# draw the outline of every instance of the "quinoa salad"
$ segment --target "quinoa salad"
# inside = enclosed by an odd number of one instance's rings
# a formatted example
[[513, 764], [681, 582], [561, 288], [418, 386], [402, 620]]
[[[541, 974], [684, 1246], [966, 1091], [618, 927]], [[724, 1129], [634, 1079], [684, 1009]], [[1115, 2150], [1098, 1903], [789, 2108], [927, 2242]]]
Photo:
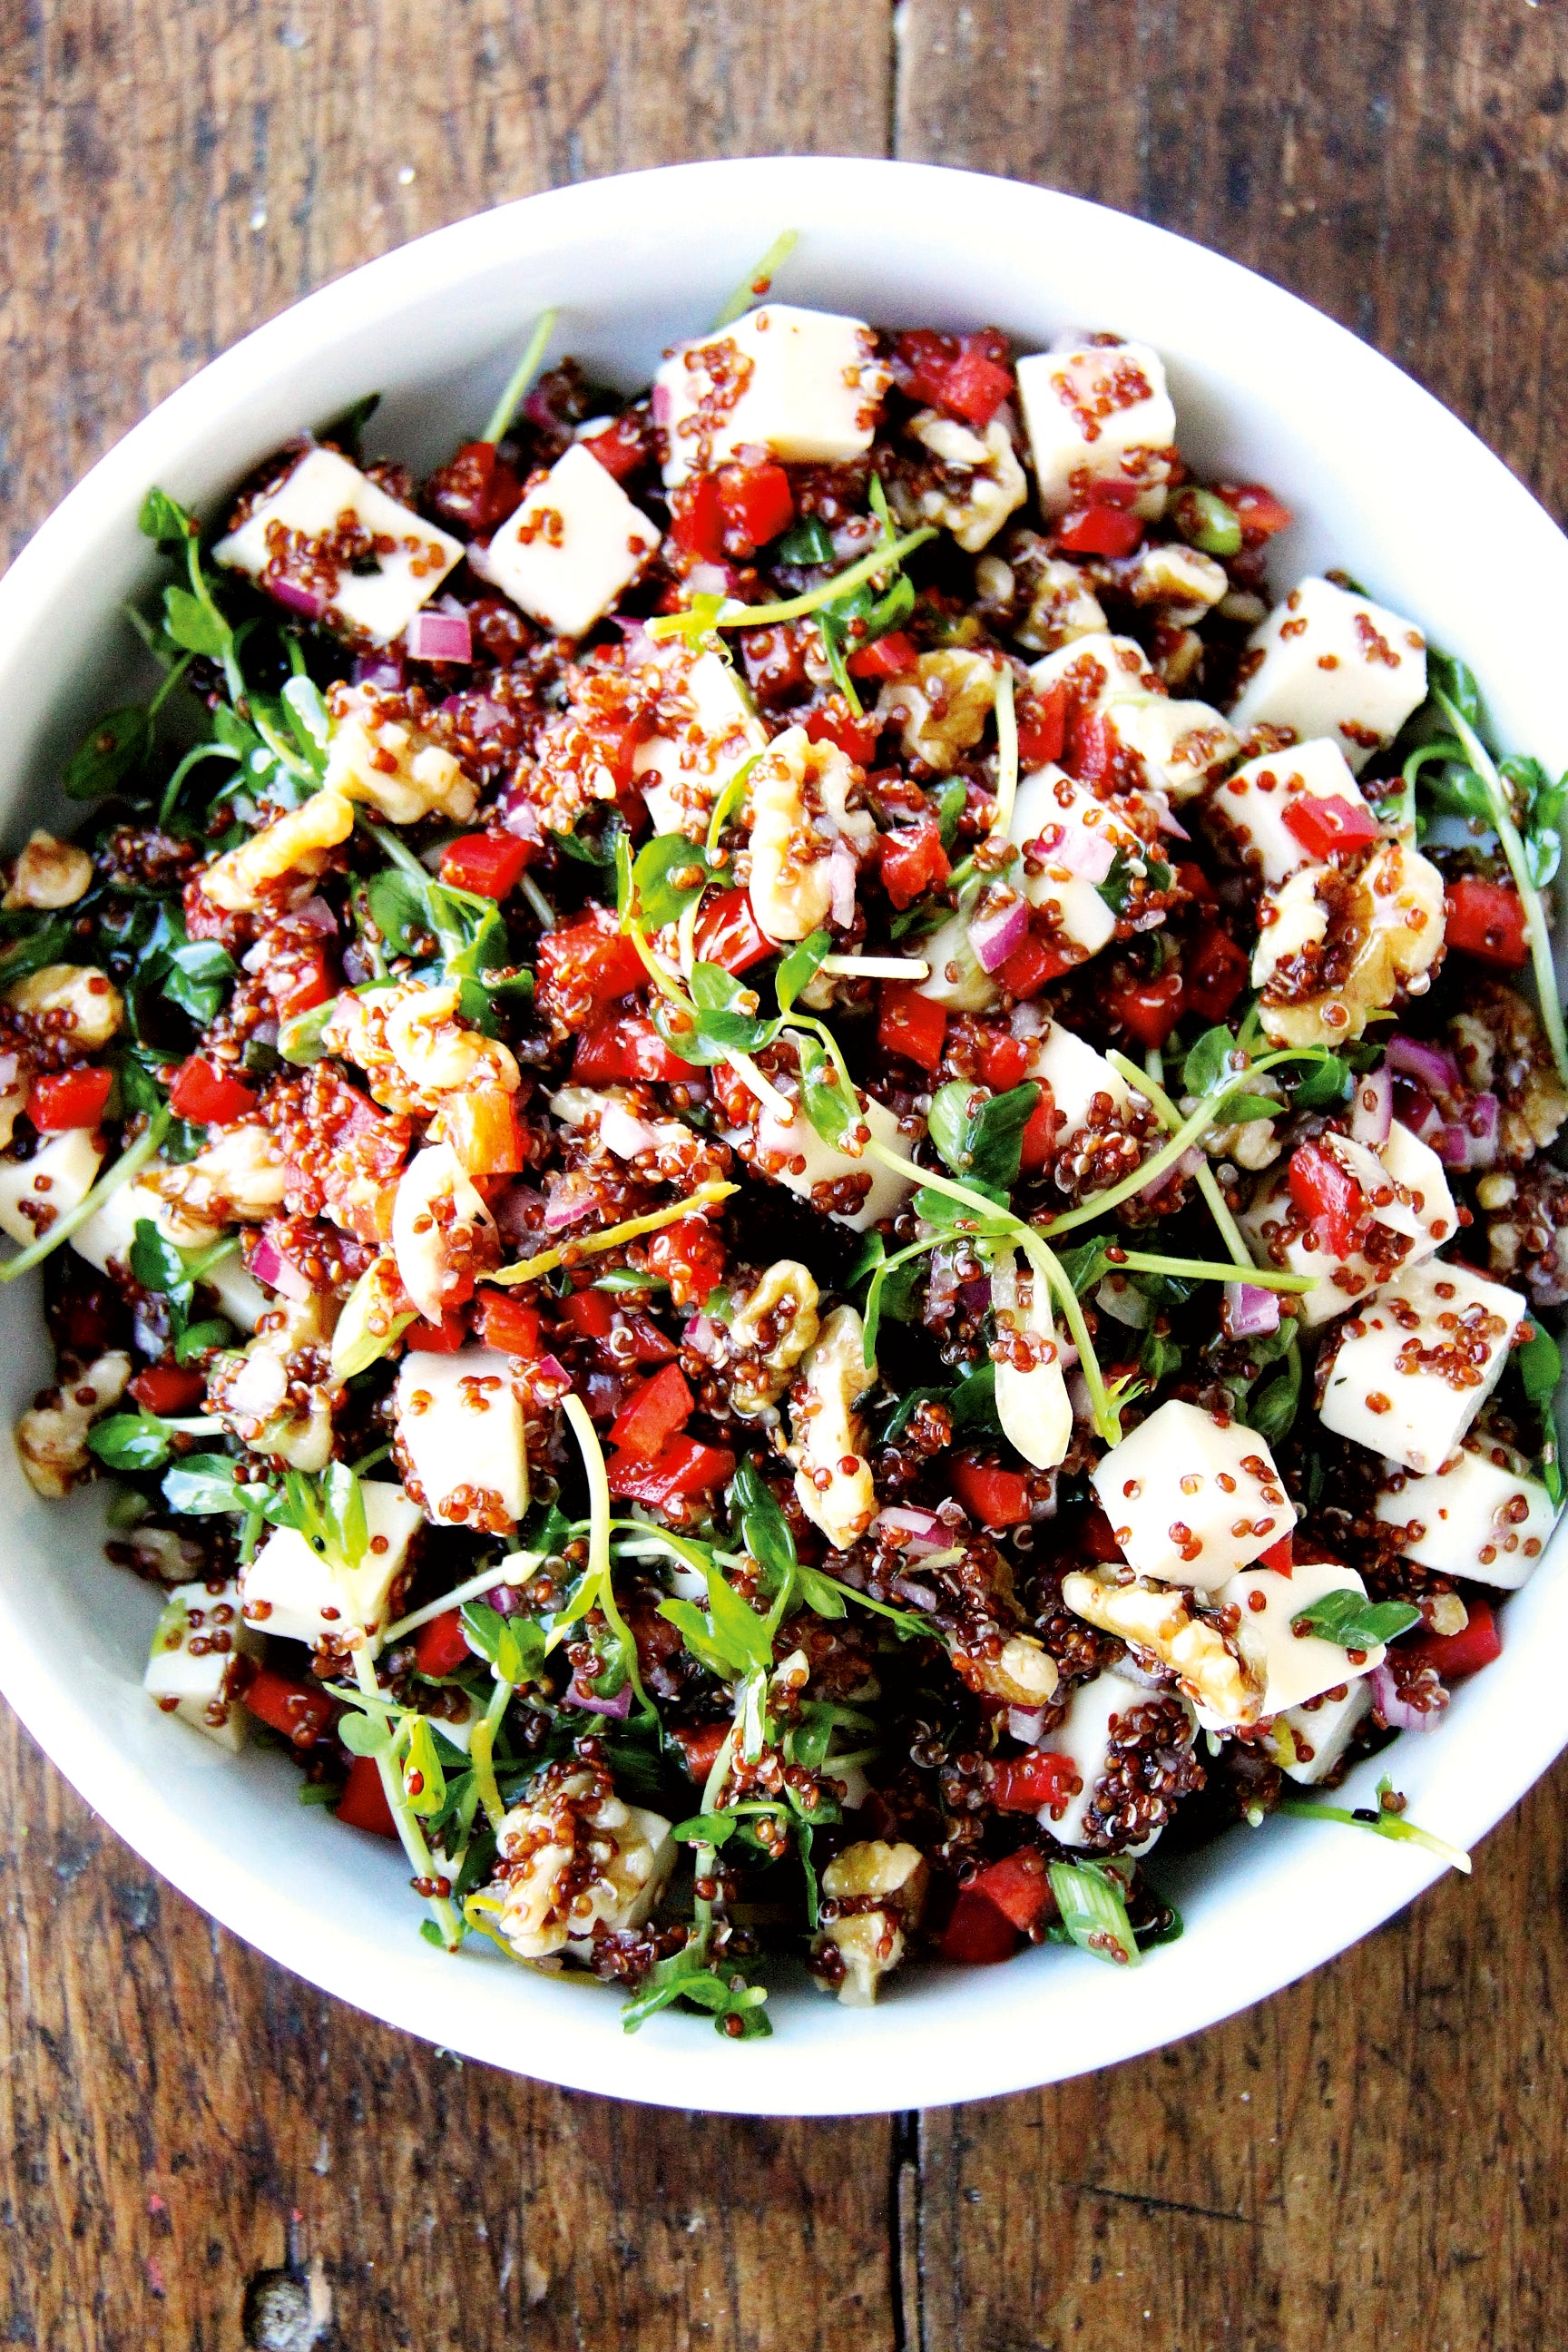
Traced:
[[620, 1985], [628, 2027], [679, 2001], [747, 2038], [792, 1970], [862, 2006], [901, 1968], [1000, 1962], [1052, 1939], [1126, 1968], [1182, 1930], [1160, 1863], [1281, 1811], [1457, 1853], [1410, 1820], [1390, 1770], [1371, 1804], [1334, 1801], [1352, 1763], [1439, 1725], [1455, 1683], [1489, 1664], [1560, 1509], [1553, 1315], [1568, 1295], [1568, 1181], [1550, 1155], [1568, 1112], [1568, 1057], [1547, 935], [1563, 786], [1491, 745], [1478, 681], [1344, 572], [1297, 577], [1270, 545], [1293, 519], [1267, 485], [1194, 478], [1159, 353], [1102, 331], [1026, 350], [998, 331], [890, 330], [770, 298], [785, 238], [714, 325], [674, 347], [635, 396], [590, 380], [544, 318], [487, 428], [425, 479], [374, 452], [374, 401], [292, 441], [200, 520], [154, 487], [141, 517], [165, 572], [136, 623], [163, 682], [95, 721], [62, 780], [83, 816], [10, 860], [0, 922], [0, 1280], [37, 1267], [58, 1371], [15, 1433], [39, 1496], [106, 1481], [110, 1561], [163, 1591], [145, 1685], [170, 1737], [276, 1750], [304, 1802], [401, 1849], [413, 1933]]

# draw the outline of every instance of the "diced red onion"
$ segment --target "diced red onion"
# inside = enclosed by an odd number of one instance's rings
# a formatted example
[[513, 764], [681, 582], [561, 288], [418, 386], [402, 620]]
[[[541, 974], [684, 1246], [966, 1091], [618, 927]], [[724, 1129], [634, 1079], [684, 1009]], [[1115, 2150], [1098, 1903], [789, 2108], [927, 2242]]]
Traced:
[[894, 1506], [882, 1508], [872, 1522], [873, 1529], [900, 1532], [910, 1537], [927, 1539], [933, 1543], [946, 1542], [947, 1537], [942, 1522], [934, 1512], [915, 1507]]
[[970, 923], [968, 932], [970, 943], [978, 962], [986, 972], [995, 971], [1028, 938], [1030, 908], [1026, 899], [1018, 896], [997, 910], [978, 917]]
[[282, 1255], [275, 1244], [263, 1234], [255, 1244], [248, 1257], [247, 1269], [256, 1279], [290, 1298], [302, 1301], [313, 1296], [311, 1284], [303, 1272]]
[[854, 924], [856, 910], [856, 886], [858, 871], [853, 854], [846, 841], [840, 838], [835, 842], [828, 863], [831, 918], [835, 925], [841, 929], [847, 929]]
[[1386, 1066], [1356, 1077], [1350, 1131], [1353, 1139], [1374, 1148], [1386, 1141], [1392, 1128], [1394, 1098], [1393, 1076]]
[[405, 682], [404, 666], [401, 652], [395, 647], [375, 654], [356, 656], [350, 676], [354, 686], [393, 689], [400, 689]]
[[262, 583], [274, 599], [287, 607], [312, 619], [318, 619], [325, 608], [326, 600], [321, 593], [281, 576], [267, 575]]
[[610, 624], [621, 633], [626, 666], [629, 668], [639, 668], [658, 661], [660, 649], [648, 632], [646, 619], [612, 614]]
[[935, 1611], [939, 1604], [939, 1595], [933, 1587], [910, 1578], [901, 1576], [889, 1580], [889, 1589], [899, 1601], [909, 1606], [928, 1612]]
[[960, 1284], [959, 1303], [963, 1312], [973, 1318], [984, 1313], [992, 1302], [992, 1285], [990, 1277], [984, 1276]]
[[409, 621], [404, 637], [409, 657], [418, 660], [465, 663], [472, 661], [471, 628], [468, 614], [437, 610], [421, 610]]
[[710, 1362], [717, 1362], [722, 1351], [721, 1327], [705, 1314], [698, 1313], [691, 1318], [682, 1331], [681, 1343]]
[[1496, 1095], [1487, 1092], [1475, 1097], [1459, 1122], [1440, 1129], [1428, 1139], [1443, 1163], [1458, 1171], [1489, 1167], [1496, 1161], [1499, 1141], [1500, 1103]]
[[574, 1385], [573, 1376], [553, 1354], [548, 1354], [524, 1368], [524, 1376], [538, 1402], [547, 1406], [555, 1404], [570, 1391]]
[[1204, 1154], [1194, 1147], [1190, 1147], [1179, 1156], [1173, 1166], [1170, 1166], [1141, 1189], [1136, 1197], [1142, 1199], [1155, 1195], [1166, 1187], [1195, 1173], [1204, 1163]]
[[1278, 1294], [1242, 1280], [1225, 1285], [1225, 1327], [1229, 1336], [1237, 1339], [1277, 1332], [1280, 1323], [1280, 1307]]
[[1037, 1746], [1044, 1732], [1047, 1709], [1043, 1707], [1032, 1709], [1016, 1706], [1008, 1708], [1007, 1727], [1011, 1736], [1028, 1748]]
[[459, 717], [466, 731], [479, 738], [509, 723], [509, 717], [504, 708], [491, 698], [466, 692], [447, 697], [437, 708], [445, 715]]
[[492, 1588], [479, 1597], [502, 1618], [522, 1613], [528, 1605], [523, 1590], [520, 1587], [503, 1582]]
[[626, 1717], [629, 1712], [632, 1696], [629, 1680], [613, 1698], [601, 1698], [584, 1689], [575, 1675], [562, 1696], [562, 1703], [618, 1719]]
[[620, 1159], [634, 1159], [639, 1152], [657, 1149], [658, 1137], [651, 1124], [637, 1118], [618, 1103], [611, 1101], [600, 1116], [599, 1139], [607, 1150]]
[[594, 1211], [594, 1192], [587, 1181], [569, 1176], [552, 1191], [546, 1201], [543, 1223], [545, 1231], [551, 1233], [560, 1232], [582, 1221]]
[[656, 379], [651, 390], [650, 404], [650, 416], [653, 424], [662, 427], [670, 422], [672, 394], [668, 384]]
[[1105, 826], [1091, 827], [1074, 825], [1067, 828], [1062, 845], [1051, 853], [1051, 864], [1064, 867], [1079, 878], [1093, 883], [1102, 881], [1110, 872], [1114, 862], [1115, 847]]
[[1416, 1708], [1402, 1697], [1390, 1666], [1384, 1662], [1373, 1670], [1367, 1680], [1375, 1708], [1386, 1725], [1395, 1730], [1428, 1733], [1437, 1728], [1445, 1707]]
[[1437, 1096], [1458, 1092], [1462, 1082], [1456, 1058], [1443, 1047], [1428, 1042], [1396, 1034], [1385, 1042], [1385, 1059], [1388, 1068], [1416, 1079], [1428, 1092]]
[[300, 923], [323, 935], [335, 935], [338, 928], [337, 917], [329, 903], [319, 896], [312, 896], [290, 910], [290, 921]]
[[1188, 831], [1178, 820], [1166, 803], [1161, 800], [1158, 805], [1157, 824], [1161, 833], [1173, 838], [1184, 841], [1189, 841], [1193, 838]]

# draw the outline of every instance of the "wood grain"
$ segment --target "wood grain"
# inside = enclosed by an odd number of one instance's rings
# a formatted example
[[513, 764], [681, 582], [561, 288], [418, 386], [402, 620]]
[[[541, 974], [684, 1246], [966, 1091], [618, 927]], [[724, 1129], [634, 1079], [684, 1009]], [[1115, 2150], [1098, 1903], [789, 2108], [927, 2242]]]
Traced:
[[[247, 1951], [147, 1874], [7, 1723], [0, 1986], [0, 2341], [82, 2352], [588, 2347], [588, 2352], [1524, 2352], [1568, 2342], [1561, 2245], [1568, 2085], [1552, 2016], [1568, 2006], [1568, 1770], [1558, 1769], [1483, 1849], [1474, 1883], [1440, 1887], [1375, 1939], [1263, 2009], [1146, 2062], [1037, 2096], [887, 2123], [801, 2126], [679, 2117], [561, 2094], [451, 2060], [371, 2024]], [[1568, 268], [1568, 24], [1526, 0], [1321, 0], [1311, 11], [1203, 0], [668, 0], [632, 11], [597, 0], [0, 0], [0, 339], [9, 391], [0, 428], [0, 529], [15, 545], [109, 441], [216, 350], [311, 286], [409, 236], [530, 187], [682, 156], [789, 149], [900, 152], [1049, 181], [1147, 214], [1268, 271], [1369, 335], [1466, 415], [1559, 511], [1568, 508], [1568, 463], [1554, 431], [1568, 373], [1557, 293]]]

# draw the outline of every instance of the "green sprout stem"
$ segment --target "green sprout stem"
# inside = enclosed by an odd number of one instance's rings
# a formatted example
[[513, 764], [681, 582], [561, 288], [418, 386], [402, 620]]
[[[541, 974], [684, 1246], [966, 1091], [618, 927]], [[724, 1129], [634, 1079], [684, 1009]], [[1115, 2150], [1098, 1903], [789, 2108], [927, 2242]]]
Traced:
[[[1226, 1202], [1215, 1171], [1206, 1160], [1196, 1174], [1198, 1186], [1233, 1264], [1253, 1276], [1253, 1258]], [[1148, 1066], [1141, 1073], [1130, 1060], [1113, 1050], [1108, 1057], [1115, 1067], [1148, 1096], [1168, 1133], [1181, 1127], [1181, 1115], [1163, 1087], [1160, 1073]], [[1151, 1053], [1149, 1060], [1152, 1066], [1158, 1058], [1157, 1050]], [[1303, 1286], [1315, 1286], [1310, 1281]]]
[[[847, 594], [902, 562], [914, 550], [938, 535], [934, 526], [923, 526], [891, 541], [879, 546], [830, 579], [795, 597], [757, 606], [734, 605], [731, 609], [720, 609], [710, 625], [719, 629], [769, 626], [805, 617]], [[688, 632], [689, 615], [677, 614], [653, 619], [648, 625], [648, 633], [656, 641], [671, 638]]]
[[174, 1117], [167, 1104], [153, 1114], [144, 1131], [73, 1208], [63, 1211], [46, 1232], [0, 1267], [0, 1283], [11, 1282], [40, 1263], [101, 1209], [110, 1196], [137, 1177], [160, 1149]]
[[479, 439], [492, 445], [499, 443], [511, 424], [516, 409], [533, 381], [557, 321], [558, 312], [551, 308], [541, 316], [515, 370], [500, 395]]
[[[384, 1791], [408, 1860], [417, 1878], [428, 1880], [440, 1876], [422, 1828], [408, 1801], [394, 1748], [385, 1747], [376, 1759]], [[450, 1898], [437, 1895], [427, 1897], [430, 1912], [448, 1950], [456, 1951], [461, 1940], [461, 1929]], [[367, 1643], [362, 1643], [354, 1651], [355, 1676], [363, 1695], [381, 1710], [383, 1703]]]
[[716, 333], [734, 323], [755, 303], [766, 298], [773, 279], [799, 241], [800, 231], [787, 228], [775, 238], [760, 260], [738, 284], [716, 317], [712, 331]]
[[1469, 1855], [1445, 1840], [1398, 1815], [1370, 1809], [1354, 1809], [1289, 1798], [1279, 1803], [1278, 1812], [1300, 1819], [1331, 1821], [1365, 1829], [1390, 1840], [1418, 1843], [1452, 1868], [1469, 1875], [1472, 1866]]

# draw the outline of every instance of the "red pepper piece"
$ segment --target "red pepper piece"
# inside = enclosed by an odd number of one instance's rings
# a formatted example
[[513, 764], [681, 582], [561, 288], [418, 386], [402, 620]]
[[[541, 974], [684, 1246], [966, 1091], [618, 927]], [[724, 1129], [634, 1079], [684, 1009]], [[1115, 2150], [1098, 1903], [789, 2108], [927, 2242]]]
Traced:
[[533, 845], [512, 834], [484, 832], [460, 836], [447, 845], [441, 856], [440, 879], [448, 886], [500, 902], [515, 888], [533, 853]]
[[319, 1684], [304, 1683], [264, 1665], [258, 1667], [242, 1692], [243, 1703], [253, 1715], [302, 1750], [314, 1747], [331, 1728], [338, 1713], [333, 1702]]
[[852, 761], [864, 767], [873, 758], [881, 729], [873, 716], [856, 717], [842, 695], [834, 694], [821, 704], [805, 712], [801, 719], [810, 741], [830, 740]]
[[1357, 1232], [1369, 1216], [1365, 1198], [1355, 1180], [1318, 1143], [1309, 1142], [1297, 1147], [1289, 1164], [1288, 1181], [1291, 1200], [1303, 1215], [1310, 1219], [1328, 1254], [1342, 1261], [1354, 1249]]
[[1021, 1001], [1032, 998], [1052, 981], [1073, 968], [1073, 960], [1049, 940], [1033, 933], [1003, 962], [994, 977], [1008, 992]]
[[542, 936], [535, 954], [541, 996], [573, 1029], [591, 1028], [602, 1015], [603, 1006], [641, 987], [647, 977], [632, 940], [621, 932], [613, 912], [598, 908], [576, 922]]
[[634, 408], [624, 412], [602, 431], [587, 436], [583, 446], [615, 479], [623, 483], [633, 474], [652, 461], [652, 449], [647, 415], [644, 412]]
[[970, 1515], [983, 1526], [994, 1528], [1025, 1524], [1029, 1520], [1031, 1508], [1026, 1480], [1022, 1473], [971, 1459], [960, 1458], [952, 1466], [953, 1491]]
[[563, 1315], [578, 1337], [598, 1340], [608, 1338], [614, 1327], [614, 1308], [607, 1294], [590, 1288], [575, 1291], [563, 1302]]
[[1042, 1084], [1039, 1097], [1024, 1128], [1020, 1147], [1020, 1173], [1026, 1174], [1037, 1172], [1048, 1162], [1054, 1153], [1057, 1122], [1054, 1097], [1049, 1087]]
[[610, 1440], [626, 1456], [650, 1463], [661, 1454], [669, 1440], [682, 1430], [696, 1403], [679, 1365], [671, 1361], [638, 1388], [621, 1408], [610, 1430]]
[[1321, 862], [1338, 852], [1358, 850], [1379, 839], [1380, 830], [1370, 810], [1338, 794], [1320, 796], [1301, 793], [1289, 800], [1282, 813], [1282, 823], [1313, 859]]
[[720, 467], [716, 478], [722, 524], [721, 553], [734, 559], [744, 559], [788, 529], [795, 517], [795, 505], [789, 478], [784, 467], [770, 459], [760, 463], [731, 463]]
[[747, 891], [736, 888], [720, 892], [705, 902], [694, 931], [694, 943], [699, 959], [719, 964], [734, 977], [777, 950], [757, 925]]
[[354, 1828], [395, 1840], [399, 1834], [381, 1780], [379, 1766], [374, 1758], [355, 1756], [351, 1762], [343, 1793], [335, 1810], [337, 1819]]
[[461, 1349], [467, 1337], [467, 1317], [462, 1308], [449, 1308], [444, 1314], [440, 1325], [433, 1324], [421, 1317], [406, 1328], [405, 1345], [407, 1352], [425, 1352], [437, 1354], [454, 1354]]
[[901, 1055], [933, 1075], [940, 1066], [947, 1024], [946, 1009], [920, 994], [913, 984], [901, 982], [884, 982], [881, 986], [879, 1008], [878, 1043], [884, 1054]]
[[27, 1117], [41, 1133], [97, 1127], [101, 1118], [113, 1085], [113, 1073], [107, 1069], [86, 1067], [40, 1077], [33, 1085], [26, 1104]]
[[255, 1091], [224, 1067], [200, 1055], [193, 1055], [180, 1067], [170, 1088], [170, 1103], [177, 1118], [195, 1124], [231, 1125], [256, 1109], [259, 1098]]
[[724, 561], [725, 518], [717, 476], [710, 471], [692, 475], [673, 492], [670, 500], [670, 535], [679, 548], [700, 562], [718, 564]]
[[507, 1292], [487, 1288], [480, 1296], [479, 1310], [479, 1333], [485, 1346], [536, 1362], [542, 1355], [541, 1311], [524, 1304]]
[[1143, 536], [1143, 521], [1136, 513], [1110, 505], [1093, 504], [1074, 509], [1063, 518], [1056, 531], [1056, 544], [1066, 552], [1114, 558], [1129, 556], [1137, 549]]
[[713, 1723], [689, 1727], [674, 1727], [668, 1735], [678, 1741], [684, 1753], [686, 1767], [692, 1780], [700, 1784], [705, 1782], [712, 1769], [730, 1727], [725, 1724]]
[[960, 1890], [952, 1913], [938, 1941], [943, 1957], [954, 1964], [974, 1966], [995, 1964], [1010, 1959], [1018, 1947], [1019, 1936], [1010, 1918], [976, 1885]]
[[1027, 694], [1018, 697], [1016, 712], [1020, 765], [1028, 771], [1060, 760], [1066, 743], [1068, 702], [1066, 685], [1058, 682], [1038, 696]]
[[417, 1665], [422, 1674], [437, 1678], [454, 1675], [471, 1655], [462, 1627], [459, 1609], [452, 1608], [434, 1618], [419, 1630], [415, 1644]]
[[1468, 1622], [1461, 1633], [1445, 1637], [1429, 1633], [1402, 1646], [1405, 1654], [1434, 1667], [1445, 1684], [1451, 1684], [1491, 1664], [1501, 1653], [1501, 1641], [1493, 1610], [1485, 1600], [1468, 1599]]
[[918, 659], [918, 648], [904, 631], [890, 631], [850, 656], [846, 663], [851, 676], [869, 679], [889, 679], [907, 673], [914, 668]]
[[1294, 1559], [1294, 1535], [1287, 1534], [1259, 1555], [1257, 1565], [1287, 1576], [1292, 1573]]
[[1292, 511], [1261, 485], [1238, 485], [1226, 483], [1215, 485], [1216, 492], [1237, 514], [1242, 525], [1244, 547], [1255, 549], [1292, 521]]
[[1028, 1065], [1028, 1049], [1025, 1043], [1005, 1032], [999, 1034], [988, 1031], [984, 1034], [979, 1050], [980, 1074], [984, 1084], [996, 1092], [1008, 1091], [1023, 1082]]
[[879, 871], [883, 886], [895, 907], [904, 910], [918, 898], [947, 882], [951, 870], [936, 818], [925, 816], [908, 827], [901, 827], [879, 836]]
[[668, 1282], [673, 1303], [678, 1307], [700, 1306], [722, 1278], [727, 1256], [722, 1241], [701, 1216], [688, 1217], [654, 1234], [647, 1244], [647, 1267]]
[[1183, 1008], [1214, 1024], [1225, 1019], [1247, 982], [1250, 967], [1247, 954], [1217, 923], [1202, 923], [1185, 956]]
[[1031, 1812], [1065, 1801], [1072, 1792], [1072, 1784], [1079, 1776], [1070, 1758], [1050, 1751], [1036, 1749], [996, 1764], [993, 1769], [992, 1790], [993, 1801], [1001, 1811]]
[[1514, 887], [1466, 874], [1450, 882], [1446, 892], [1446, 944], [1484, 963], [1506, 970], [1521, 969], [1529, 960], [1530, 950], [1522, 901]]
[[607, 1465], [610, 1493], [624, 1499], [639, 1500], [657, 1507], [715, 1488], [729, 1479], [734, 1470], [734, 1455], [729, 1449], [708, 1446], [685, 1435], [674, 1437], [655, 1462], [646, 1463], [616, 1454]]
[[997, 1906], [1021, 1933], [1028, 1934], [1055, 1907], [1044, 1855], [1028, 1847], [983, 1868], [973, 1884], [973, 1889]]
[[1105, 1007], [1145, 1046], [1163, 1047], [1180, 1018], [1183, 1008], [1184, 974], [1173, 963], [1161, 976], [1108, 993]]
[[192, 1413], [198, 1408], [205, 1395], [205, 1379], [198, 1371], [176, 1366], [159, 1365], [147, 1368], [129, 1384], [129, 1392], [149, 1413], [166, 1418]]

